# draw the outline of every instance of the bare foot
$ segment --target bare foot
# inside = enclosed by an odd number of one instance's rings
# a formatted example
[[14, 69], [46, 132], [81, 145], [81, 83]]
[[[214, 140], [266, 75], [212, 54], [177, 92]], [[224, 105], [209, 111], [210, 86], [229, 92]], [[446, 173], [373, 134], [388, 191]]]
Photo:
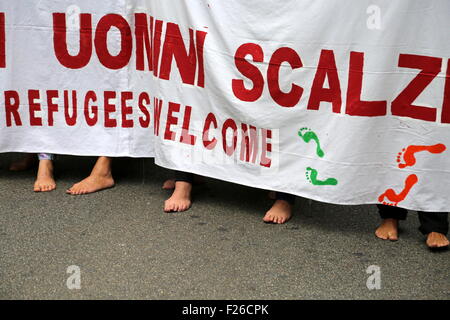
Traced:
[[164, 208], [164, 212], [180, 212], [188, 210], [191, 206], [191, 198], [192, 184], [186, 182], [180, 181], [175, 182], [175, 189], [172, 195], [169, 199], [165, 201]]
[[436, 232], [432, 232], [428, 234], [426, 242], [427, 246], [432, 249], [441, 248], [448, 248], [449, 244], [450, 244], [448, 239], [444, 234]]
[[50, 160], [40, 160], [39, 162], [39, 166], [37, 176], [37, 178], [34, 185], [34, 191], [37, 192], [47, 192], [52, 191], [56, 189], [56, 185], [55, 181], [53, 177], [53, 162]]
[[263, 219], [263, 221], [267, 223], [271, 223], [282, 224], [288, 221], [292, 216], [292, 207], [290, 203], [284, 200], [276, 200], [272, 207], [271, 208], [266, 214]]
[[173, 190], [175, 187], [175, 180], [173, 179], [170, 179], [166, 180], [163, 184], [162, 189], [167, 190]]
[[75, 195], [81, 195], [88, 194], [114, 187], [115, 184], [112, 175], [106, 176], [90, 175], [85, 179], [78, 183], [74, 184], [71, 188], [66, 191], [68, 194]]
[[381, 224], [377, 229], [374, 234], [379, 238], [385, 240], [397, 241], [398, 239], [398, 220], [394, 219], [384, 219]]
[[36, 162], [37, 162], [37, 158], [36, 154], [26, 154], [22, 159], [15, 161], [10, 165], [9, 170], [12, 171], [24, 171], [28, 170], [33, 167]]
[[87, 178], [76, 184], [66, 191], [68, 194], [75, 195], [80, 195], [92, 193], [114, 187], [115, 183], [111, 171], [112, 159], [107, 157], [99, 157], [91, 173]]

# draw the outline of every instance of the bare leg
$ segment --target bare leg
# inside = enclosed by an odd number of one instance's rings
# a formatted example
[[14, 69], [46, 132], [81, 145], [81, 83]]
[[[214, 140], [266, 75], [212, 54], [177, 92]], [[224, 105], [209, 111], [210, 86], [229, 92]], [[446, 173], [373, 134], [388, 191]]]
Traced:
[[113, 187], [115, 184], [112, 175], [111, 167], [112, 163], [112, 158], [101, 156], [103, 157], [99, 157], [91, 173], [87, 178], [76, 184], [66, 191], [69, 194], [76, 195], [80, 195], [92, 193]]
[[166, 180], [163, 184], [162, 189], [167, 190], [173, 190], [175, 187], [175, 179], [170, 179]]
[[381, 224], [377, 229], [374, 234], [379, 238], [385, 240], [389, 240], [394, 241], [398, 240], [398, 220], [389, 218], [388, 219], [384, 219]]
[[188, 182], [182, 181], [177, 181], [175, 184], [175, 189], [172, 195], [169, 199], [165, 201], [164, 208], [164, 212], [180, 212], [188, 210], [191, 206], [191, 200], [192, 184]]
[[272, 207], [271, 208], [266, 214], [263, 219], [264, 222], [271, 223], [282, 224], [288, 221], [292, 216], [292, 206], [288, 201], [282, 200], [276, 200]]
[[10, 165], [9, 170], [12, 171], [24, 171], [29, 169], [33, 167], [36, 162], [36, 158], [37, 159], [35, 154], [26, 154], [24, 157], [19, 160], [15, 161]]
[[34, 191], [37, 192], [48, 192], [56, 189], [56, 184], [53, 175], [53, 161], [51, 160], [40, 160], [39, 162], [39, 166], [37, 176], [37, 178], [34, 185]]
[[436, 248], [443, 248], [448, 247], [450, 243], [448, 239], [444, 234], [436, 232], [432, 232], [428, 234], [427, 238], [426, 243], [428, 247], [433, 249]]

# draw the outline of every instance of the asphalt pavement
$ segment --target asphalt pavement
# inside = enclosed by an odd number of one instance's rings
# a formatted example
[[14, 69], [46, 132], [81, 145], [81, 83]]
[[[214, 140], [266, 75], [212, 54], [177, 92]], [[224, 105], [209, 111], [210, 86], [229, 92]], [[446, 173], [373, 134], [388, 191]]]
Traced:
[[115, 188], [85, 196], [71, 196], [64, 194], [67, 188], [87, 175], [94, 162], [94, 158], [61, 156], [57, 161], [57, 191], [41, 194], [32, 192], [35, 170], [17, 173], [7, 171], [7, 164], [19, 154], [3, 154], [0, 158], [0, 299], [307, 299], [450, 299], [450, 252], [433, 253], [426, 248], [423, 235], [419, 234], [417, 212], [411, 212], [407, 221], [401, 225], [400, 241], [388, 242], [374, 238], [374, 230], [380, 221], [374, 205], [338, 206], [297, 198], [294, 218], [285, 225], [266, 225], [260, 220], [272, 202], [267, 196], [267, 191], [210, 179], [204, 184], [195, 188], [193, 208], [184, 213], [163, 213], [163, 203], [170, 193], [161, 189], [162, 183], [172, 172], [154, 165], [152, 159], [116, 159], [114, 164]]

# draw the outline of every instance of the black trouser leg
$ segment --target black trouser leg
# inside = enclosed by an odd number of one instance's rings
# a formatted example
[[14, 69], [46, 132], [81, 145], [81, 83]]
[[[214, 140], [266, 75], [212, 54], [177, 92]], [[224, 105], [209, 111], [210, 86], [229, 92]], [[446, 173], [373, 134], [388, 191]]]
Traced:
[[449, 225], [448, 216], [448, 212], [425, 212], [419, 211], [418, 213], [420, 224], [419, 231], [426, 235], [432, 232], [437, 232], [446, 235], [448, 234]]
[[405, 209], [397, 207], [385, 205], [381, 205], [379, 204], [377, 205], [380, 216], [383, 219], [388, 219], [405, 220], [407, 216], [408, 211]]
[[294, 195], [281, 192], [276, 192], [276, 200], [283, 200], [288, 202], [289, 204], [294, 205], [295, 201], [295, 197]]
[[178, 181], [186, 182], [192, 184], [193, 184], [194, 178], [194, 174], [192, 173], [180, 171], [175, 171], [175, 179], [176, 183]]

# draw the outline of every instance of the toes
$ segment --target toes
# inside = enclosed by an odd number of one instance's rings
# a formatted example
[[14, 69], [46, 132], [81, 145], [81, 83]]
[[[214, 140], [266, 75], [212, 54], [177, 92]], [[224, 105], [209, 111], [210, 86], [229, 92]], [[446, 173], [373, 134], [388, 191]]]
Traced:
[[436, 246], [437, 245], [433, 242], [429, 241], [427, 241], [427, 246], [430, 248], [435, 248]]
[[166, 201], [165, 204], [164, 212], [165, 210], [165, 212], [169, 212], [173, 211], [173, 203], [172, 203], [168, 201]]
[[382, 232], [381, 232], [377, 230], [375, 233], [376, 236], [381, 239], [386, 240], [387, 240], [386, 234], [385, 236]]
[[427, 239], [427, 243], [428, 247], [433, 248], [444, 248], [449, 246], [449, 242], [447, 238], [439, 235], [436, 235], [430, 234]]
[[388, 239], [392, 241], [396, 241], [398, 240], [398, 236], [393, 234], [389, 234], [388, 237]]
[[35, 184], [34, 188], [34, 192], [48, 192], [52, 191], [56, 189], [56, 184]]

